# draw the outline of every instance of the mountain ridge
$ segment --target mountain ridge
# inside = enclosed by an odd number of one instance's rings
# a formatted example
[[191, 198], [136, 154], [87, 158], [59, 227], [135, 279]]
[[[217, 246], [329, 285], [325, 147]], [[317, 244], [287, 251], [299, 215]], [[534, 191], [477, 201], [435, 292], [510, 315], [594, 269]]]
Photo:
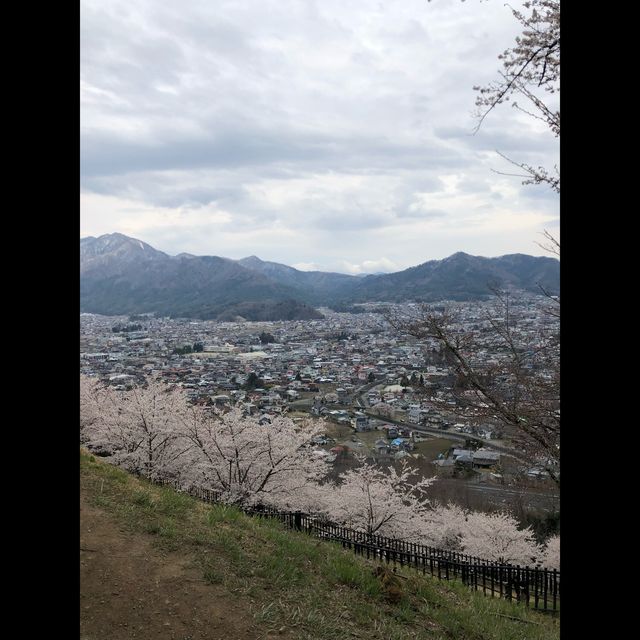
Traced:
[[525, 254], [506, 254], [497, 258], [489, 258], [457, 252], [442, 260], [431, 260], [397, 272], [362, 276], [320, 271], [301, 271], [287, 265], [263, 260], [254, 255], [237, 260], [216, 256], [197, 256], [186, 253], [171, 256], [140, 240], [118, 233], [80, 238], [81, 311], [109, 315], [153, 312], [158, 314], [209, 319], [235, 319], [262, 320], [319, 318], [323, 316], [313, 307], [336, 305], [341, 308], [352, 303], [376, 301], [397, 302], [407, 300], [421, 301], [476, 299], [491, 296], [490, 285], [541, 293], [540, 286], [551, 293], [559, 293], [559, 261], [554, 258], [529, 256]]

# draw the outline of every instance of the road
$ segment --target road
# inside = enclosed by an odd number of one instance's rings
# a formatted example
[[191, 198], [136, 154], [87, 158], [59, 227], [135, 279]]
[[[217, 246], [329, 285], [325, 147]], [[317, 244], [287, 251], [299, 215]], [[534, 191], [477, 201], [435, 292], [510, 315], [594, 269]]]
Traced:
[[355, 397], [355, 403], [358, 407], [365, 415], [398, 425], [411, 430], [427, 435], [435, 435], [442, 438], [460, 441], [472, 440], [480, 443], [485, 446], [522, 461], [521, 454], [514, 449], [497, 444], [493, 441], [485, 439], [469, 434], [455, 433], [445, 430], [417, 425], [384, 417], [376, 413], [367, 410], [368, 406], [364, 393], [369, 389], [380, 383], [374, 382], [359, 388], [356, 392]]

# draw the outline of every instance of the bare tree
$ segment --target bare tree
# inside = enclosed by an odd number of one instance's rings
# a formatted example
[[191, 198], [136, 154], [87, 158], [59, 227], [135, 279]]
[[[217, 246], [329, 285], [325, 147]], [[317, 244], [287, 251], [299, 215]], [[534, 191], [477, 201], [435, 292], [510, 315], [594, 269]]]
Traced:
[[459, 318], [451, 311], [439, 312], [426, 305], [413, 315], [397, 314], [388, 318], [391, 324], [398, 330], [425, 341], [432, 341], [439, 345], [455, 378], [453, 386], [441, 399], [432, 398], [433, 402], [453, 413], [477, 422], [485, 421], [499, 425], [530, 464], [541, 466], [559, 487], [560, 479], [560, 418], [559, 385], [560, 366], [558, 321], [547, 327], [541, 327], [535, 336], [526, 338], [516, 331], [510, 294], [495, 289], [496, 305], [491, 311], [486, 311], [484, 326], [479, 330], [462, 329]]
[[541, 248], [555, 255], [560, 259], [560, 244], [558, 240], [547, 231], [545, 230], [542, 235], [546, 238], [544, 243], [537, 243]]

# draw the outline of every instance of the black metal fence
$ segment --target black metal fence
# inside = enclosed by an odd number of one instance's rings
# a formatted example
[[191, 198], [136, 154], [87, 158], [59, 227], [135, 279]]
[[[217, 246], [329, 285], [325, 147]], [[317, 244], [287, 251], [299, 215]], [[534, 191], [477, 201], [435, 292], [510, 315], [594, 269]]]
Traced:
[[[304, 532], [320, 539], [341, 543], [343, 547], [352, 550], [355, 554], [379, 561], [414, 568], [424, 574], [428, 573], [442, 580], [459, 580], [473, 589], [491, 597], [498, 597], [521, 603], [540, 611], [558, 614], [560, 606], [560, 571], [500, 563], [476, 557], [419, 544], [367, 533], [342, 526], [302, 512], [281, 511], [270, 507], [259, 505], [251, 507], [240, 507], [243, 512], [260, 517], [275, 518], [291, 529]], [[208, 503], [223, 503], [223, 493], [200, 487], [182, 488], [172, 480], [157, 480], [156, 484], [172, 486]]]

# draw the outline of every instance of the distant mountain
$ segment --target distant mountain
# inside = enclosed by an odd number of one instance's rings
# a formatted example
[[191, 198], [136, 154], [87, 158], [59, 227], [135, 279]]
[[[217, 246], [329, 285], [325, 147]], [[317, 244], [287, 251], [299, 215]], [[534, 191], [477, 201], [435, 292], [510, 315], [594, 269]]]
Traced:
[[312, 304], [325, 304], [328, 299], [332, 299], [342, 294], [348, 295], [355, 285], [357, 278], [351, 275], [317, 271], [301, 271], [289, 266], [273, 262], [263, 261], [255, 256], [239, 259], [238, 263], [247, 268], [262, 274], [274, 281], [297, 290], [298, 296]]
[[[213, 256], [193, 256], [184, 254], [173, 257], [154, 249], [141, 241], [116, 233], [82, 239], [80, 245], [80, 293], [81, 311], [110, 315], [153, 312], [157, 314], [211, 319], [226, 315], [242, 315], [236, 308], [239, 304], [249, 320], [258, 315], [263, 319], [281, 319], [269, 316], [269, 308], [277, 316], [283, 314], [289, 319], [321, 318], [321, 314], [295, 297], [295, 292], [284, 286], [229, 259]], [[260, 303], [258, 307], [246, 306], [247, 302]]]
[[354, 302], [419, 300], [426, 301], [447, 299], [466, 300], [491, 296], [490, 285], [540, 293], [540, 285], [553, 294], [559, 293], [559, 260], [515, 254], [494, 258], [478, 257], [459, 252], [443, 260], [434, 260], [396, 273], [361, 276], [316, 271], [304, 272], [279, 263], [264, 261], [255, 256], [237, 260], [213, 256], [194, 256], [186, 253], [170, 256], [137, 239], [116, 233], [84, 238], [80, 240], [81, 311], [109, 315], [153, 312], [163, 315], [225, 320], [244, 318], [249, 320], [306, 319], [323, 317], [314, 306], [326, 305], [345, 309]]
[[353, 302], [415, 300], [430, 301], [443, 299], [464, 300], [487, 297], [492, 294], [489, 287], [494, 286], [541, 293], [540, 285], [553, 294], [559, 294], [559, 261], [553, 258], [528, 256], [523, 254], [513, 254], [495, 258], [476, 257], [459, 251], [444, 260], [435, 260], [391, 274], [368, 276], [360, 280], [357, 287], [350, 292]]

